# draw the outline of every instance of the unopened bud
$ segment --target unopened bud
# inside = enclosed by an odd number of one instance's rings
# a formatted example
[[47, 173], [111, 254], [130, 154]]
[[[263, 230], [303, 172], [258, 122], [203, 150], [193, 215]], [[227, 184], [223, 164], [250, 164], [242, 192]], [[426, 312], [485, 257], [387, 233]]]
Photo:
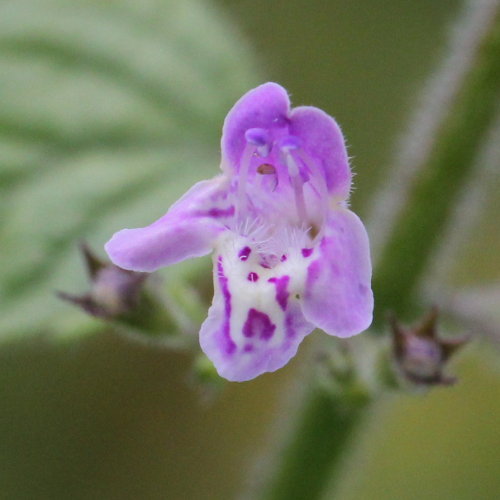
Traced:
[[444, 375], [443, 370], [447, 362], [453, 353], [467, 342], [468, 338], [454, 339], [440, 339], [437, 334], [436, 324], [438, 316], [437, 308], [433, 308], [418, 325], [410, 328], [403, 327], [393, 315], [390, 319], [393, 338], [393, 347], [394, 357], [399, 371], [402, 376], [411, 382], [420, 385], [449, 385], [455, 382], [455, 378]]
[[81, 244], [81, 250], [87, 271], [91, 281], [90, 291], [82, 295], [74, 295], [63, 292], [57, 293], [60, 298], [80, 307], [89, 314], [106, 319], [116, 318], [134, 309], [138, 304], [143, 285], [148, 274], [129, 271], [120, 268], [112, 264], [101, 261], [90, 249], [86, 244]]

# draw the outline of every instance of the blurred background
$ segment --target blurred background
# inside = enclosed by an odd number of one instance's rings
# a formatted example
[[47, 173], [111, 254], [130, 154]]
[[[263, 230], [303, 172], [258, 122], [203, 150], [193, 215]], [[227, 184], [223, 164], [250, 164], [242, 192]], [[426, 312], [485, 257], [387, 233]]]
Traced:
[[[425, 80], [444, 54], [450, 28], [463, 4], [458, 0], [265, 1], [261, 0], [0, 0], [0, 450], [0, 499], [234, 499], [265, 474], [269, 454], [290, 424], [312, 357], [315, 340], [309, 337], [297, 357], [286, 368], [244, 384], [227, 384], [216, 398], [206, 401], [190, 376], [193, 356], [122, 335], [55, 298], [54, 290], [84, 292], [87, 285], [76, 243], [84, 237], [103, 256], [102, 245], [116, 229], [143, 225], [157, 218], [193, 182], [217, 174], [220, 132], [225, 114], [240, 95], [260, 82], [275, 80], [290, 90], [294, 104], [314, 104], [336, 117], [346, 135], [356, 175], [352, 206], [367, 220], [376, 192], [388, 178], [401, 131], [405, 129]], [[491, 499], [500, 497], [500, 366], [497, 349], [487, 340], [479, 340], [465, 349], [452, 367], [461, 380], [458, 385], [412, 396], [394, 395], [377, 403], [346, 462], [346, 480], [324, 497], [344, 500]], [[496, 174], [480, 192], [482, 209], [455, 250], [443, 279], [457, 290], [498, 286], [500, 235], [498, 224], [500, 178]], [[163, 281], [173, 288], [191, 268], [189, 263], [163, 272]], [[202, 261], [198, 280], [208, 285], [212, 279]], [[497, 309], [490, 295], [479, 306]]]

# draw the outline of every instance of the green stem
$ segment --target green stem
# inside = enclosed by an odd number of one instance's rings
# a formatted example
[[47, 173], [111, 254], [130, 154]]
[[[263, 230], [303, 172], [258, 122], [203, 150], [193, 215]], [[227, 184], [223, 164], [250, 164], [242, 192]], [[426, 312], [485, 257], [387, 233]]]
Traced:
[[389, 309], [404, 317], [408, 315], [416, 301], [415, 293], [420, 280], [446, 224], [457, 196], [467, 183], [479, 148], [496, 115], [500, 85], [500, 10], [496, 1], [496, 9], [493, 16], [484, 28], [470, 65], [455, 96], [438, 128], [433, 145], [419, 167], [417, 175], [408, 193], [405, 205], [398, 215], [391, 234], [385, 244], [374, 275], [373, 286], [376, 299], [375, 326], [380, 327], [384, 319], [384, 314]]
[[347, 405], [343, 394], [333, 398], [331, 393], [317, 387], [314, 392], [310, 395], [299, 425], [293, 437], [280, 460], [280, 468], [270, 487], [262, 498], [266, 500], [299, 500], [320, 498], [321, 494], [330, 480], [332, 471], [342, 458], [343, 452], [365, 411], [370, 399], [365, 395]]
[[[443, 118], [438, 125], [433, 145], [422, 162], [403, 206], [397, 216], [392, 232], [386, 240], [374, 277], [374, 289], [376, 301], [375, 325], [380, 327], [384, 312], [390, 309], [401, 315], [407, 314], [415, 303], [415, 291], [431, 254], [448, 219], [458, 193], [465, 186], [481, 141], [494, 119], [499, 96], [500, 80], [500, 16], [499, 1], [491, 0], [488, 8], [494, 13], [482, 27], [475, 51]], [[280, 468], [263, 496], [267, 500], [313, 500], [321, 497], [324, 489], [341, 457], [350, 445], [350, 440], [368, 406], [368, 399], [346, 411], [342, 400], [316, 389], [306, 401], [291, 439], [281, 456]]]

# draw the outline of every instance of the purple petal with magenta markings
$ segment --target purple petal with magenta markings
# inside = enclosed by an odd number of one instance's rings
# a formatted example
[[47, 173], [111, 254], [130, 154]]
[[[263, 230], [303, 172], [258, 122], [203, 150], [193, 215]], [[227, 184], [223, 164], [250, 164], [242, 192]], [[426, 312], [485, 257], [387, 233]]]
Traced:
[[318, 108], [306, 106], [302, 106], [293, 109], [290, 118], [290, 133], [294, 136], [300, 138], [302, 147], [312, 159], [317, 166], [323, 170], [329, 194], [346, 200], [350, 191], [352, 175], [349, 164], [344, 138], [339, 126], [333, 118]]
[[336, 121], [326, 113], [315, 107], [303, 106], [291, 109], [288, 95], [285, 89], [278, 84], [270, 82], [262, 85], [246, 93], [233, 107], [228, 114], [224, 124], [222, 141], [223, 167], [229, 171], [238, 171], [247, 143], [256, 144], [267, 137], [271, 142], [278, 141], [282, 147], [288, 141], [295, 140], [304, 153], [301, 159], [313, 170], [320, 171], [326, 182], [328, 193], [341, 199], [347, 199], [351, 184], [351, 174], [343, 135]]
[[[273, 282], [260, 285], [268, 288], [269, 299], [261, 303], [249, 303], [245, 294], [237, 293], [240, 285], [234, 277], [226, 274], [221, 256], [216, 263], [214, 274], [215, 295], [207, 317], [200, 330], [200, 342], [202, 349], [214, 364], [220, 376], [232, 381], [240, 382], [252, 379], [266, 372], [272, 372], [284, 366], [296, 353], [299, 345], [305, 336], [313, 330], [314, 326], [305, 320], [297, 299], [289, 300], [284, 311], [284, 303], [277, 298], [278, 293]], [[249, 286], [259, 286], [256, 282]]]
[[151, 272], [168, 265], [190, 258], [206, 255], [213, 250], [214, 241], [225, 229], [224, 222], [234, 216], [234, 208], [227, 199], [227, 180], [221, 176], [208, 181], [203, 181], [196, 184], [181, 198], [175, 203], [165, 215], [149, 226], [133, 229], [125, 229], [115, 233], [104, 247], [113, 263], [125, 269], [136, 271]]
[[308, 268], [303, 307], [305, 317], [329, 334], [341, 337], [348, 337], [361, 332], [371, 325], [373, 310], [373, 296], [371, 288], [371, 266], [368, 237], [365, 229], [359, 218], [348, 209], [340, 207], [331, 211], [328, 217], [325, 235], [320, 242], [318, 251], [319, 257], [312, 262]]
[[251, 90], [238, 100], [226, 117], [224, 124], [221, 145], [223, 158], [225, 162], [229, 164], [229, 171], [237, 170], [241, 158], [247, 142], [245, 136], [247, 130], [256, 128], [267, 129], [286, 124], [290, 108], [290, 102], [286, 90], [278, 84], [270, 82], [259, 86]]

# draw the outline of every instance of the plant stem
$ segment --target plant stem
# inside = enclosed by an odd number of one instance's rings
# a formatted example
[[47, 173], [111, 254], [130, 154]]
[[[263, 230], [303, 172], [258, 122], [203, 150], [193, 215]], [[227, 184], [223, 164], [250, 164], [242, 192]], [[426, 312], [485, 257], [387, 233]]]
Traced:
[[400, 316], [408, 316], [416, 302], [415, 292], [429, 259], [448, 220], [457, 196], [466, 184], [481, 142], [494, 120], [500, 95], [500, 2], [495, 1], [491, 10], [493, 15], [484, 26], [469, 67], [436, 132], [433, 144], [419, 169], [407, 195], [407, 201], [398, 214], [392, 231], [385, 243], [374, 275], [373, 286], [376, 299], [375, 326], [381, 327], [386, 310], [390, 309]]
[[[422, 159], [403, 206], [398, 212], [394, 225], [384, 244], [374, 277], [374, 288], [376, 305], [375, 326], [380, 328], [385, 310], [391, 309], [399, 315], [407, 315], [415, 303], [415, 289], [452, 209], [456, 196], [465, 185], [481, 140], [494, 119], [499, 96], [500, 76], [500, 2], [495, 0], [473, 2], [467, 14], [471, 15], [474, 8], [490, 10], [487, 22], [472, 28], [481, 30], [468, 65], [457, 85], [454, 97], [447, 101], [447, 108], [437, 125], [432, 145]], [[320, 498], [339, 460], [348, 448], [353, 434], [367, 409], [370, 398], [360, 401], [358, 405], [344, 407], [344, 401], [316, 388], [305, 402], [293, 435], [281, 457], [280, 468], [262, 498], [269, 500], [312, 500]], [[432, 105], [423, 112], [433, 113]], [[464, 38], [471, 33], [463, 33]]]
[[280, 468], [267, 492], [261, 497], [265, 500], [294, 500], [315, 499], [320, 497], [326, 485], [331, 479], [332, 472], [341, 459], [345, 448], [364, 413], [371, 399], [365, 395], [347, 405], [343, 394], [333, 398], [331, 393], [316, 387], [306, 403], [300, 424], [280, 461]]

